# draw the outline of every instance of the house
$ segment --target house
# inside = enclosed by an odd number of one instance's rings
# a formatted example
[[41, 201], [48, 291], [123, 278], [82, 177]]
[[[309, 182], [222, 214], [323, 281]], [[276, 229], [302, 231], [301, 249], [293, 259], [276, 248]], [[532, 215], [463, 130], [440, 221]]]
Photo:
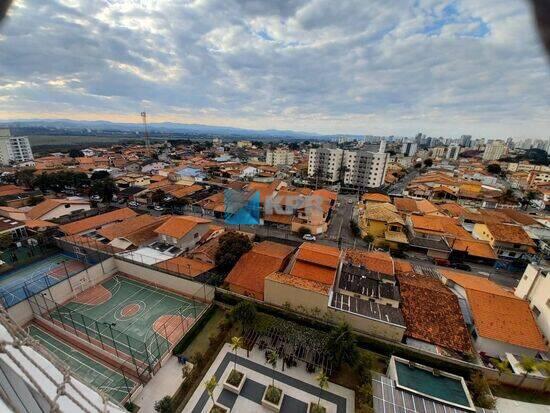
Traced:
[[408, 345], [439, 354], [450, 356], [462, 356], [473, 352], [471, 338], [462, 314], [457, 296], [446, 287], [437, 279], [413, 273], [397, 275], [401, 297], [401, 307], [407, 329], [405, 333], [406, 341]]
[[100, 229], [106, 225], [122, 221], [128, 218], [139, 215], [136, 212], [129, 208], [122, 208], [109, 212], [62, 225], [58, 228], [61, 232], [68, 236], [84, 234], [91, 231]]
[[17, 221], [10, 218], [0, 217], [0, 237], [9, 236], [13, 242], [21, 241], [26, 239], [28, 235], [27, 233], [26, 224], [23, 222]]
[[472, 233], [475, 238], [488, 241], [497, 256], [497, 267], [515, 268], [518, 264], [517, 259], [529, 261], [536, 252], [535, 243], [521, 226], [512, 224], [487, 222], [475, 224]]
[[397, 210], [395, 206], [389, 203], [370, 202], [359, 210], [358, 226], [361, 231], [362, 238], [368, 236], [372, 237], [374, 246], [379, 247], [388, 247], [391, 249], [396, 249], [403, 245], [408, 245], [408, 240], [405, 231], [405, 222]]
[[175, 246], [186, 252], [194, 248], [204, 235], [208, 232], [209, 228], [210, 220], [191, 216], [172, 216], [154, 231], [158, 234], [160, 242]]
[[475, 348], [480, 352], [496, 357], [503, 356], [507, 353], [519, 355], [535, 356], [539, 353], [548, 351], [546, 344], [527, 301], [519, 298], [488, 279], [447, 269], [440, 269], [442, 281], [458, 295], [467, 305], [462, 308], [464, 318], [469, 325]]
[[154, 231], [170, 217], [166, 216], [156, 217], [146, 214], [129, 217], [119, 222], [107, 224], [97, 231], [90, 234], [98, 234], [94, 236], [99, 242], [107, 243], [120, 251], [125, 250], [134, 249], [148, 244], [157, 239], [157, 233]]
[[529, 264], [526, 269], [514, 292], [515, 296], [527, 301], [534, 315], [537, 324], [545, 337], [545, 341], [548, 346], [550, 338], [550, 268], [533, 264]]
[[376, 204], [391, 203], [391, 200], [389, 196], [384, 194], [378, 193], [364, 193], [361, 198], [361, 202], [365, 205], [372, 204]]
[[183, 256], [178, 256], [162, 262], [155, 264], [156, 267], [187, 277], [189, 277], [201, 282], [205, 282], [209, 277], [209, 271], [215, 268], [214, 264]]
[[229, 287], [230, 291], [243, 295], [253, 297], [259, 300], [264, 300], [264, 279], [271, 273], [280, 271], [285, 267], [294, 248], [283, 244], [276, 243], [269, 241], [264, 241], [253, 246], [253, 248], [242, 256], [233, 268], [225, 280]]
[[37, 220], [37, 219], [44, 220], [51, 220], [76, 213], [90, 210], [91, 208], [89, 201], [81, 199], [47, 199], [28, 210], [26, 213], [28, 219]]
[[27, 219], [26, 214], [25, 212], [21, 210], [16, 208], [3, 206], [4, 207], [0, 207], [0, 216], [2, 216], [6, 218], [10, 218], [14, 220], [24, 221]]
[[438, 215], [442, 215], [439, 211], [438, 207], [429, 201], [424, 199], [419, 200], [411, 198], [394, 198], [394, 204], [399, 212], [406, 215], [412, 214], [423, 215], [433, 214]]

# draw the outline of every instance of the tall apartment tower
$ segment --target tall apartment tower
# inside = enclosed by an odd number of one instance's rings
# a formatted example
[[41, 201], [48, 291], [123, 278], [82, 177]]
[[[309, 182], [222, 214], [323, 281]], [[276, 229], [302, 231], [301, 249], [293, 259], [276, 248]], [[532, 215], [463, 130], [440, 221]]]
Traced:
[[446, 159], [450, 159], [457, 160], [460, 152], [460, 146], [458, 145], [450, 145], [447, 147], [446, 154]]
[[0, 164], [7, 165], [11, 162], [18, 164], [24, 162], [31, 161], [34, 159], [31, 147], [27, 137], [15, 137], [11, 136], [9, 129], [5, 128], [0, 130]]
[[472, 138], [472, 136], [470, 135], [462, 135], [460, 139], [460, 146], [468, 148], [471, 146]]
[[335, 183], [341, 181], [344, 186], [352, 188], [376, 188], [383, 185], [389, 157], [389, 154], [385, 153], [386, 142], [382, 141], [380, 144], [366, 150], [352, 151], [337, 149], [322, 148], [316, 149], [311, 149], [309, 153], [308, 176], [313, 177], [317, 176], [323, 181], [329, 183]]
[[504, 156], [507, 152], [507, 147], [505, 143], [501, 141], [494, 141], [487, 144], [484, 151], [483, 156], [483, 160], [497, 160]]
[[284, 165], [292, 165], [294, 162], [294, 152], [282, 148], [278, 148], [273, 151], [266, 151], [266, 163], [273, 166]]
[[402, 145], [401, 149], [401, 153], [406, 157], [414, 156], [417, 152], [418, 148], [418, 144], [415, 142], [404, 142]]

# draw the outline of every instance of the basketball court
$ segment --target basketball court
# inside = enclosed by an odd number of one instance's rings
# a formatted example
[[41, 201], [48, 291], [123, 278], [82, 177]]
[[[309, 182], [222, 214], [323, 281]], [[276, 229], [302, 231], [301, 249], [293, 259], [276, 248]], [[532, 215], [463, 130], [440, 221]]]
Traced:
[[22, 301], [27, 298], [27, 294], [33, 295], [42, 291], [66, 278], [84, 270], [86, 264], [66, 254], [61, 253], [57, 253], [41, 260], [6, 273], [0, 275], [0, 296], [5, 307], [8, 308]]
[[56, 356], [61, 362], [65, 363], [76, 376], [80, 378], [88, 384], [107, 394], [115, 400], [122, 403], [126, 397], [136, 385], [134, 381], [114, 370], [110, 367], [91, 358], [84, 353], [71, 347], [37, 326], [32, 324], [28, 329], [30, 335], [37, 340], [48, 350]]
[[121, 275], [117, 275], [99, 284], [87, 289], [77, 295], [73, 300], [55, 308], [50, 313], [51, 318], [81, 336], [86, 335], [89, 341], [93, 341], [110, 351], [124, 354], [132, 359], [153, 365], [164, 356], [171, 346], [179, 341], [189, 327], [205, 308], [205, 304], [133, 279]]

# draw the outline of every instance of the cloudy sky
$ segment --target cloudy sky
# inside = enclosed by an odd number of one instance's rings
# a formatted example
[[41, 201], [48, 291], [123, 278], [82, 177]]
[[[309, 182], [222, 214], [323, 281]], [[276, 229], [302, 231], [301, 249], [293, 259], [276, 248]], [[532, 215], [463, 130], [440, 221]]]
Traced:
[[139, 122], [139, 111], [147, 110], [151, 122], [170, 121], [266, 129], [271, 128], [330, 133], [383, 134], [410, 135], [420, 131], [436, 136], [517, 137], [550, 137], [550, 63], [537, 39], [528, 2], [520, 0], [395, 1], [333, 0], [16, 0], [0, 30], [0, 119], [49, 118], [88, 119]]

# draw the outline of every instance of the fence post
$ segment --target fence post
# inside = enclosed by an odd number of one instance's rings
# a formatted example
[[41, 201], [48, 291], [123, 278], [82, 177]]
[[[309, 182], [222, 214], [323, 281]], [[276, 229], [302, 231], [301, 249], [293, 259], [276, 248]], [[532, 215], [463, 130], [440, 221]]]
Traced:
[[105, 350], [104, 344], [103, 342], [101, 333], [97, 321], [95, 321], [96, 329], [98, 333], [99, 340], [101, 344], [102, 349]]
[[131, 357], [134, 365], [137, 365], [135, 358], [133, 354], [132, 348], [130, 344], [130, 341], [128, 335], [125, 335], [127, 339], [128, 346]]

